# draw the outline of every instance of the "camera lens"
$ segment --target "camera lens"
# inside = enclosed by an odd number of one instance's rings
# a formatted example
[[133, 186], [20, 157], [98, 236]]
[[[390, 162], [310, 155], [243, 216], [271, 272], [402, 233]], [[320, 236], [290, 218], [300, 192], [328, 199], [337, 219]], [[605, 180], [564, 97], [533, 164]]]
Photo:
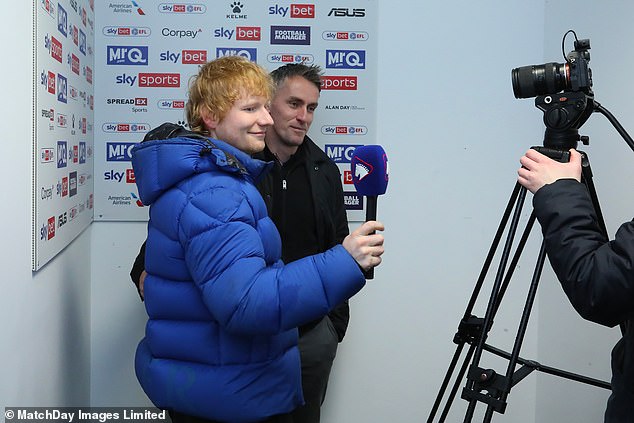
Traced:
[[512, 70], [512, 82], [515, 98], [527, 98], [545, 94], [554, 94], [568, 87], [570, 79], [568, 69], [568, 63], [561, 64], [552, 62], [541, 65], [533, 65], [516, 68]]

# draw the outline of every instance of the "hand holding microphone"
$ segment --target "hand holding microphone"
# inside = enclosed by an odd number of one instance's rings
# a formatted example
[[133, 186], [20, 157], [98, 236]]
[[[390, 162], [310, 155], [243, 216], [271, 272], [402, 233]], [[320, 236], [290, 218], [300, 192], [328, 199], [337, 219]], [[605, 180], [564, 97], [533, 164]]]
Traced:
[[366, 272], [366, 279], [373, 279], [374, 275], [373, 268], [381, 262], [380, 255], [383, 255], [383, 238], [380, 234], [380, 244], [371, 244], [372, 241], [379, 242], [379, 239], [372, 239], [375, 230], [383, 230], [383, 225], [376, 221], [377, 207], [377, 196], [385, 193], [389, 179], [388, 163], [386, 154], [383, 148], [378, 145], [366, 145], [358, 147], [354, 150], [351, 162], [351, 170], [353, 183], [358, 194], [367, 197], [366, 208], [366, 223], [357, 230], [352, 235], [358, 232], [363, 235], [368, 235], [368, 244], [366, 247], [375, 253], [374, 260], [368, 260], [369, 264], [367, 268], [358, 260], [357, 261]]

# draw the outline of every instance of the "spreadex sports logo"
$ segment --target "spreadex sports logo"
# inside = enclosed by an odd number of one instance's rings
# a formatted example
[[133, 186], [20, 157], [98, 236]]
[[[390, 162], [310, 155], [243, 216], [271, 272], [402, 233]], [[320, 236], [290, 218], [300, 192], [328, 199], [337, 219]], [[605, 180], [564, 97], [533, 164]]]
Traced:
[[107, 36], [116, 37], [147, 37], [151, 35], [151, 30], [149, 27], [131, 26], [106, 26], [102, 28], [102, 33]]
[[185, 100], [175, 99], [161, 99], [157, 101], [157, 106], [159, 109], [168, 110], [181, 110], [185, 108]]
[[321, 129], [322, 134], [327, 135], [366, 135], [368, 132], [367, 127], [363, 126], [343, 125], [324, 125]]
[[204, 14], [206, 11], [206, 6], [202, 4], [183, 4], [167, 3], [159, 4], [158, 9], [160, 13], [186, 14]]
[[321, 86], [322, 90], [357, 90], [358, 86], [357, 77], [355, 76], [321, 76]]
[[257, 62], [257, 48], [238, 48], [220, 47], [216, 47], [216, 58], [227, 56], [239, 56], [243, 57], [252, 62]]
[[310, 54], [290, 53], [272, 53], [267, 56], [268, 62], [273, 63], [285, 64], [294, 63], [300, 63], [304, 64], [309, 65], [314, 63], [314, 56]]
[[145, 107], [148, 105], [148, 101], [146, 97], [137, 97], [133, 98], [109, 98], [105, 101], [107, 105], [131, 105], [141, 107]]
[[322, 39], [330, 41], [367, 41], [370, 35], [366, 32], [354, 31], [324, 31], [322, 34]]
[[311, 45], [311, 27], [307, 26], [270, 26], [270, 44], [275, 45]]

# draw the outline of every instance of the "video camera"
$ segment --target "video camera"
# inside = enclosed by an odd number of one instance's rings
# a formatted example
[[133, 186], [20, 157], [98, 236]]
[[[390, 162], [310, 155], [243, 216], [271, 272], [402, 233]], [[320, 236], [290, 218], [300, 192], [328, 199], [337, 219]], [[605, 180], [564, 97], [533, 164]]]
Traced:
[[[590, 39], [578, 40], [574, 31], [570, 30], [564, 34], [562, 42], [562, 52], [566, 61], [565, 63], [559, 63], [551, 62], [540, 65], [530, 65], [513, 69], [511, 74], [514, 94], [516, 98], [526, 98], [549, 94], [553, 94], [563, 91], [583, 92], [591, 95], [592, 79], [592, 72], [588, 65], [590, 60]], [[566, 57], [564, 47], [565, 38], [570, 32], [575, 35], [574, 48]]]

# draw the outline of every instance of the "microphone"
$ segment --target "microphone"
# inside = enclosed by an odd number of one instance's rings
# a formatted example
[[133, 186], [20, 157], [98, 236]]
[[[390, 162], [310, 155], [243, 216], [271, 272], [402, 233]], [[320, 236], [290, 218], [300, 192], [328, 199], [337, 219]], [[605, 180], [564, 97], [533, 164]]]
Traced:
[[[376, 220], [377, 208], [377, 196], [385, 193], [389, 179], [388, 161], [387, 156], [383, 148], [379, 145], [364, 145], [356, 148], [353, 153], [351, 161], [351, 170], [353, 183], [358, 194], [367, 197], [366, 210], [366, 221]], [[373, 279], [374, 275], [374, 267], [366, 273], [366, 279]]]

